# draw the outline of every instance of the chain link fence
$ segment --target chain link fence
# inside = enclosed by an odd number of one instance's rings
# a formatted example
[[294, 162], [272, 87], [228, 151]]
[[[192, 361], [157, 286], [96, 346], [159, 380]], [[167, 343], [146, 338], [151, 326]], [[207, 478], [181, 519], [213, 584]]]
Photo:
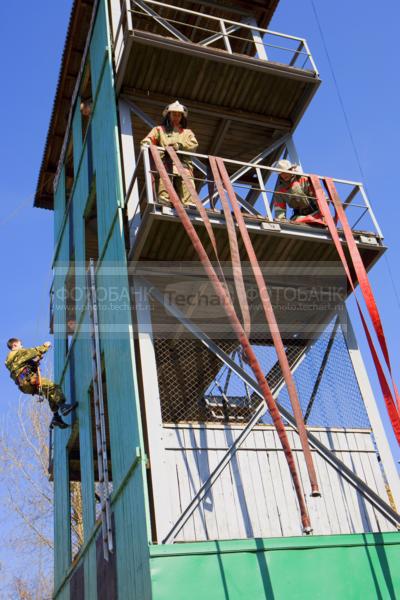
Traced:
[[[231, 368], [226, 365], [198, 339], [186, 335], [175, 339], [156, 337], [154, 344], [156, 357], [162, 416], [164, 422], [174, 423], [187, 422], [210, 422], [243, 423], [249, 421], [261, 399]], [[351, 361], [343, 332], [337, 324], [332, 323], [311, 345], [307, 341], [294, 339], [284, 344], [289, 363], [292, 367], [300, 402], [307, 425], [322, 427], [359, 428], [369, 429], [370, 425]], [[292, 413], [290, 401], [274, 347], [266, 340], [252, 340], [252, 345], [269, 384], [279, 403]], [[238, 341], [225, 339], [217, 341], [217, 345], [241, 368], [253, 377], [252, 371], [246, 363]], [[263, 419], [265, 424], [273, 423], [268, 413]]]

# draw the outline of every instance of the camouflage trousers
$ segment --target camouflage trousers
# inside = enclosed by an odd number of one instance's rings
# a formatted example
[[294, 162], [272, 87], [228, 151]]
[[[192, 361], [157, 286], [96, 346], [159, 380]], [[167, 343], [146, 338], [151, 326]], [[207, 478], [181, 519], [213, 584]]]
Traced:
[[[60, 404], [67, 402], [60, 386], [49, 379], [43, 377], [41, 378], [42, 390], [42, 394], [48, 401], [50, 409], [53, 413], [57, 411]], [[35, 376], [25, 382], [21, 383], [18, 387], [24, 393], [34, 395], [39, 393], [36, 376]]]

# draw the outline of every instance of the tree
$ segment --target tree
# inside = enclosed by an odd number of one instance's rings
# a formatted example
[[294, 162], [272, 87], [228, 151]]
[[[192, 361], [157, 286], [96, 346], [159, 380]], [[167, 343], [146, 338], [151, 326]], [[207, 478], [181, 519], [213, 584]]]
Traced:
[[[23, 576], [14, 577], [8, 597], [23, 600], [43, 600], [51, 597], [53, 554], [53, 486], [48, 474], [49, 460], [49, 423], [51, 415], [46, 402], [40, 403], [20, 394], [17, 410], [11, 408], [0, 429], [0, 480], [4, 495], [3, 503], [7, 511], [7, 518], [16, 523], [8, 542], [17, 557], [29, 557], [29, 569], [25, 569]], [[71, 536], [73, 556], [78, 551], [83, 542], [82, 503], [80, 482], [71, 482]]]

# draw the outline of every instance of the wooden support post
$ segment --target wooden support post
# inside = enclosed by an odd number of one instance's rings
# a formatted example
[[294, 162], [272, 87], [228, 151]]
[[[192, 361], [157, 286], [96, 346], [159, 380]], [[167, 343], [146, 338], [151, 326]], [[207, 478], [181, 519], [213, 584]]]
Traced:
[[[119, 99], [119, 106], [120, 136], [125, 194], [129, 190], [133, 174], [134, 174], [136, 163], [136, 157], [134, 143], [131, 115], [131, 110], [126, 101]], [[139, 203], [139, 189], [136, 181], [129, 194], [125, 199], [130, 232], [132, 221], [136, 213]]]
[[400, 479], [378, 408], [375, 399], [366, 369], [347, 310], [339, 312], [342, 330], [344, 335], [355, 374], [373, 432], [378, 450], [382, 463], [397, 509], [400, 510]]
[[171, 510], [171, 504], [169, 500], [169, 486], [166, 455], [163, 434], [163, 427], [159, 392], [156, 360], [154, 346], [148, 288], [134, 281], [135, 309], [135, 314], [137, 322], [140, 365], [142, 380], [147, 432], [149, 445], [150, 473], [152, 482], [154, 514], [157, 542], [161, 541], [173, 525]]

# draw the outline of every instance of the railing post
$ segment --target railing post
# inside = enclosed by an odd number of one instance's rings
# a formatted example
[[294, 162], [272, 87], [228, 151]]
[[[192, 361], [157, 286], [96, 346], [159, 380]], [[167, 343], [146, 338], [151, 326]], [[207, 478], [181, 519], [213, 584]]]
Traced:
[[147, 204], [154, 204], [154, 200], [153, 185], [151, 170], [150, 163], [149, 150], [148, 146], [143, 146], [143, 154], [144, 166], [145, 176], [146, 194]]
[[259, 168], [255, 168], [256, 172], [258, 181], [261, 189], [261, 192], [264, 203], [267, 216], [270, 221], [273, 221], [273, 218], [267, 194], [264, 187], [264, 182]]
[[371, 219], [375, 227], [376, 231], [381, 239], [384, 237], [379, 225], [375, 217], [374, 213], [370, 204], [366, 193], [362, 184], [358, 187], [363, 198]]
[[[304, 48], [304, 44], [303, 41], [301, 41], [298, 46], [296, 50], [295, 49], [294, 54], [289, 64], [289, 66], [294, 66], [298, 59]], [[303, 68], [306, 63], [308, 60], [308, 54], [301, 68]]]
[[319, 73], [316, 65], [314, 60], [312, 56], [306, 40], [304, 39], [302, 40], [304, 47], [305, 51], [307, 52], [308, 58], [311, 64], [315, 75], [319, 77]]
[[122, 9], [119, 0], [110, 0], [110, 10], [111, 16], [112, 32], [113, 42], [115, 47], [117, 35], [119, 30], [119, 26], [122, 16]]
[[133, 28], [133, 24], [131, 8], [131, 0], [123, 0], [124, 2], [126, 15], [127, 25], [127, 30], [128, 32], [132, 30]]
[[226, 49], [228, 53], [232, 54], [232, 50], [229, 39], [227, 30], [224, 22], [223, 19], [219, 19], [220, 27], [222, 33], [225, 46]]
[[137, 170], [141, 155], [137, 156], [135, 152], [131, 114], [131, 110], [127, 102], [121, 98], [118, 104], [119, 112], [120, 130], [121, 150], [124, 180], [125, 198], [125, 204], [129, 227], [130, 244], [132, 247], [134, 234], [133, 223], [137, 214], [140, 200], [137, 178]]

